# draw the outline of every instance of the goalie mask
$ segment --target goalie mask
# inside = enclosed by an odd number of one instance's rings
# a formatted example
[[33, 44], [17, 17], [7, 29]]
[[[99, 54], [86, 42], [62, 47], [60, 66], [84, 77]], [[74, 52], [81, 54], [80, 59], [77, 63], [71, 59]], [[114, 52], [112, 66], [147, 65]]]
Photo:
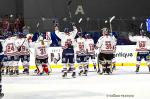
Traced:
[[105, 35], [109, 35], [109, 31], [108, 28], [103, 28], [102, 30], [102, 34]]

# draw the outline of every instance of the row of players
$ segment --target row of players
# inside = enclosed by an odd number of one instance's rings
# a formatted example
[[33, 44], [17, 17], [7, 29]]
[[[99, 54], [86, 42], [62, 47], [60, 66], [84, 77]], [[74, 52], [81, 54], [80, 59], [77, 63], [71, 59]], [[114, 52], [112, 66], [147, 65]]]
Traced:
[[[34, 47], [35, 49], [35, 53], [37, 69], [37, 74], [43, 74], [43, 72], [47, 72], [45, 73], [49, 74], [48, 55], [48, 51], [47, 50], [49, 46], [51, 43], [51, 37], [47, 37], [46, 39], [42, 39], [44, 38], [40, 36], [36, 42], [31, 42], [31, 36], [29, 39], [28, 35], [26, 39], [22, 33], [19, 33], [18, 37], [12, 35], [11, 32], [8, 32], [8, 37], [4, 42], [3, 46], [4, 54], [3, 63], [4, 67], [2, 70], [2, 73], [4, 73], [4, 68], [6, 69], [6, 74], [10, 74], [11, 75], [15, 74], [19, 74], [18, 65], [20, 58], [22, 62], [24, 67], [24, 71], [23, 72], [28, 74], [29, 72], [29, 62], [30, 56], [31, 50], [30, 52], [30, 47]], [[88, 34], [86, 35], [86, 39], [83, 38], [81, 33], [78, 32], [76, 27], [74, 25], [73, 27], [73, 31], [68, 31], [70, 30], [69, 28], [65, 28], [64, 32], [59, 32], [59, 31], [58, 27], [55, 27], [55, 32], [57, 36], [61, 39], [61, 45], [63, 50], [62, 54], [63, 72], [63, 76], [64, 78], [67, 74], [67, 63], [69, 63], [70, 68], [68, 70], [72, 72], [72, 76], [75, 77], [76, 74], [74, 64], [74, 53], [76, 53], [77, 61], [79, 63], [80, 75], [83, 73], [83, 74], [87, 75], [88, 69], [88, 64], [89, 58], [91, 58], [94, 65], [94, 69], [96, 69], [95, 52], [95, 47], [94, 42], [90, 35]], [[107, 42], [107, 49], [112, 52], [114, 48], [110, 46], [116, 44], [111, 44], [111, 40], [110, 42]], [[74, 39], [77, 34], [80, 37], [76, 39]], [[107, 29], [106, 29], [102, 31], [108, 33]], [[98, 45], [102, 44], [101, 43], [101, 41], [99, 41], [100, 43], [96, 44]], [[46, 35], [49, 36], [49, 35], [50, 34]]]
[[[85, 40], [82, 36], [82, 32], [80, 34], [75, 26], [73, 26], [73, 32], [72, 30], [71, 32], [69, 28], [65, 28], [64, 32], [60, 32], [58, 27], [56, 25], [55, 30], [55, 32], [57, 36], [61, 39], [61, 46], [63, 50], [62, 53], [62, 58], [63, 68], [62, 73], [63, 71], [62, 77], [66, 77], [68, 72], [67, 65], [68, 64], [70, 65], [69, 70], [72, 74], [72, 77], [76, 77], [76, 71], [74, 65], [74, 56], [76, 52], [77, 61], [79, 64], [79, 68], [80, 70], [79, 75], [83, 75], [81, 74], [87, 75], [88, 71], [88, 62], [90, 57], [93, 61], [94, 67], [95, 70], [96, 68], [95, 53], [95, 49], [99, 48], [98, 63], [101, 62], [99, 63], [103, 66], [98, 66], [97, 71], [99, 73], [103, 73], [105, 72], [110, 73], [112, 72], [112, 68], [111, 63], [112, 65], [112, 59], [114, 58], [114, 54], [116, 50], [116, 38], [110, 34], [107, 28], [103, 28], [102, 31], [103, 36], [100, 37], [98, 41], [95, 46], [93, 39], [87, 34]], [[20, 59], [22, 61], [24, 69], [23, 73], [29, 74], [29, 69], [30, 53], [32, 53], [32, 51], [30, 51], [30, 47], [32, 47], [35, 49], [35, 53], [37, 70], [37, 74], [40, 75], [44, 73], [44, 72], [48, 74], [50, 73], [49, 70], [50, 72], [48, 61], [48, 50], [47, 50], [52, 41], [51, 40], [50, 34], [46, 35], [46, 39], [44, 39], [41, 35], [35, 43], [31, 41], [32, 37], [28, 35], [27, 34], [27, 38], [21, 33], [19, 33], [18, 37], [14, 36], [9, 32], [8, 33], [8, 38], [4, 40], [3, 45], [4, 56], [3, 59], [3, 65], [2, 74], [4, 71], [4, 67], [6, 70], [6, 74], [10, 74], [11, 75], [15, 74], [19, 74], [18, 64]], [[137, 64], [136, 73], [137, 71], [138, 73], [140, 65], [140, 61], [144, 58], [147, 62], [148, 60], [147, 56], [149, 55], [148, 46], [150, 41], [148, 37], [144, 36], [144, 32], [140, 30], [140, 36], [135, 36], [129, 35], [129, 39], [134, 42], [137, 42], [137, 47], [136, 51], [138, 51], [137, 58]], [[80, 38], [74, 39], [77, 34]], [[150, 71], [150, 66], [148, 63], [149, 69]]]

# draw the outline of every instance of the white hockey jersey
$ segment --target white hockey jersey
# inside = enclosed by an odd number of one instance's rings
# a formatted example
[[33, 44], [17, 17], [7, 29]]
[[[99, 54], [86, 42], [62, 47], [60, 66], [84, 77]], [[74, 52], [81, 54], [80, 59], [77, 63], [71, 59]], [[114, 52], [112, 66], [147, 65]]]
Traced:
[[50, 37], [51, 33], [52, 32], [46, 32], [46, 40], [51, 40], [51, 35]]
[[84, 38], [77, 38], [76, 41], [75, 47], [76, 45], [75, 50], [76, 48], [76, 53], [83, 52], [87, 51], [85, 49], [85, 43], [86, 43]]
[[48, 50], [50, 43], [48, 42], [43, 42], [46, 44], [42, 45], [41, 41], [39, 41], [35, 43], [35, 57], [38, 59], [43, 59], [48, 58]]
[[30, 46], [28, 40], [25, 38], [20, 38], [15, 41], [15, 46], [19, 49], [21, 50], [17, 52], [19, 53], [17, 54], [22, 55], [29, 55], [30, 53], [29, 52], [30, 48], [29, 50]]
[[86, 39], [85, 41], [86, 43], [85, 44], [87, 45], [85, 46], [88, 53], [95, 53], [94, 43], [93, 39]]
[[76, 39], [74, 39], [77, 33], [77, 28], [75, 27], [72, 28], [75, 29], [71, 32], [70, 33], [69, 35], [68, 35], [63, 32], [58, 31], [60, 30], [55, 30], [55, 34], [61, 39], [61, 45], [63, 49], [68, 48], [68, 46], [66, 45], [70, 44], [74, 46], [75, 40]]
[[100, 37], [96, 45], [98, 47], [99, 47], [101, 53], [114, 53], [116, 50], [116, 38], [113, 36], [104, 36]]
[[150, 39], [148, 37], [144, 36], [133, 36], [129, 35], [129, 40], [133, 42], [136, 42], [136, 51], [139, 52], [147, 52], [150, 46]]
[[4, 42], [3, 46], [3, 50], [5, 55], [14, 56], [18, 54], [17, 50], [18, 52], [18, 50], [16, 46], [15, 45], [16, 37], [9, 37], [11, 38], [7, 38]]

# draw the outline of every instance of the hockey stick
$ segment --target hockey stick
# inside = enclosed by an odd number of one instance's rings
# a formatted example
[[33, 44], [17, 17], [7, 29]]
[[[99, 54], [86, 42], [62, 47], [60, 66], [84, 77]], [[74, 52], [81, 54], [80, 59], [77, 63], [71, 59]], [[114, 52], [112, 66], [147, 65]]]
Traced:
[[[25, 43], [26, 39], [25, 39], [18, 49], [19, 53], [21, 50], [21, 46]], [[27, 50], [31, 53], [33, 52], [29, 49]], [[28, 46], [30, 47], [29, 44]]]
[[115, 19], [115, 16], [114, 16], [110, 18], [109, 23], [110, 27], [110, 31], [112, 34], [112, 26], [111, 22]]
[[[80, 25], [83, 19], [81, 17], [78, 22], [79, 24]], [[81, 32], [83, 32], [81, 26], [79, 27]]]
[[39, 24], [40, 26], [39, 22], [39, 20], [37, 24], [36, 23], [37, 31], [38, 33], [39, 31]]
[[67, 4], [67, 6], [69, 13], [70, 20], [72, 20], [72, 16], [70, 8], [70, 6], [72, 2], [72, 0], [69, 0]]
[[71, 11], [70, 7], [71, 8], [70, 4], [71, 6], [72, 0], [70, 0], [67, 2], [67, 6], [69, 15], [70, 20], [69, 20], [72, 25], [76, 24], [73, 22], [71, 21], [73, 21], [72, 18], [73, 17]]

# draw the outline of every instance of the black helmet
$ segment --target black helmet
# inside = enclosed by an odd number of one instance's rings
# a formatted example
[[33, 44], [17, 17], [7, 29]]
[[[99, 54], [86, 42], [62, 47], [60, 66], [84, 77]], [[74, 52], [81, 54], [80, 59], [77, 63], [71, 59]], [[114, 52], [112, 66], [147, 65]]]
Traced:
[[145, 31], [144, 30], [140, 30], [140, 35], [146, 35]]
[[65, 28], [64, 31], [65, 33], [69, 33], [70, 31], [70, 29], [69, 28]]
[[83, 33], [82, 32], [78, 32], [77, 36], [78, 35], [80, 37], [84, 36], [83, 35]]
[[10, 31], [9, 30], [6, 34], [8, 38], [9, 37], [13, 36], [13, 33]]
[[18, 35], [20, 38], [24, 38], [25, 36], [25, 34], [21, 32], [18, 32]]

